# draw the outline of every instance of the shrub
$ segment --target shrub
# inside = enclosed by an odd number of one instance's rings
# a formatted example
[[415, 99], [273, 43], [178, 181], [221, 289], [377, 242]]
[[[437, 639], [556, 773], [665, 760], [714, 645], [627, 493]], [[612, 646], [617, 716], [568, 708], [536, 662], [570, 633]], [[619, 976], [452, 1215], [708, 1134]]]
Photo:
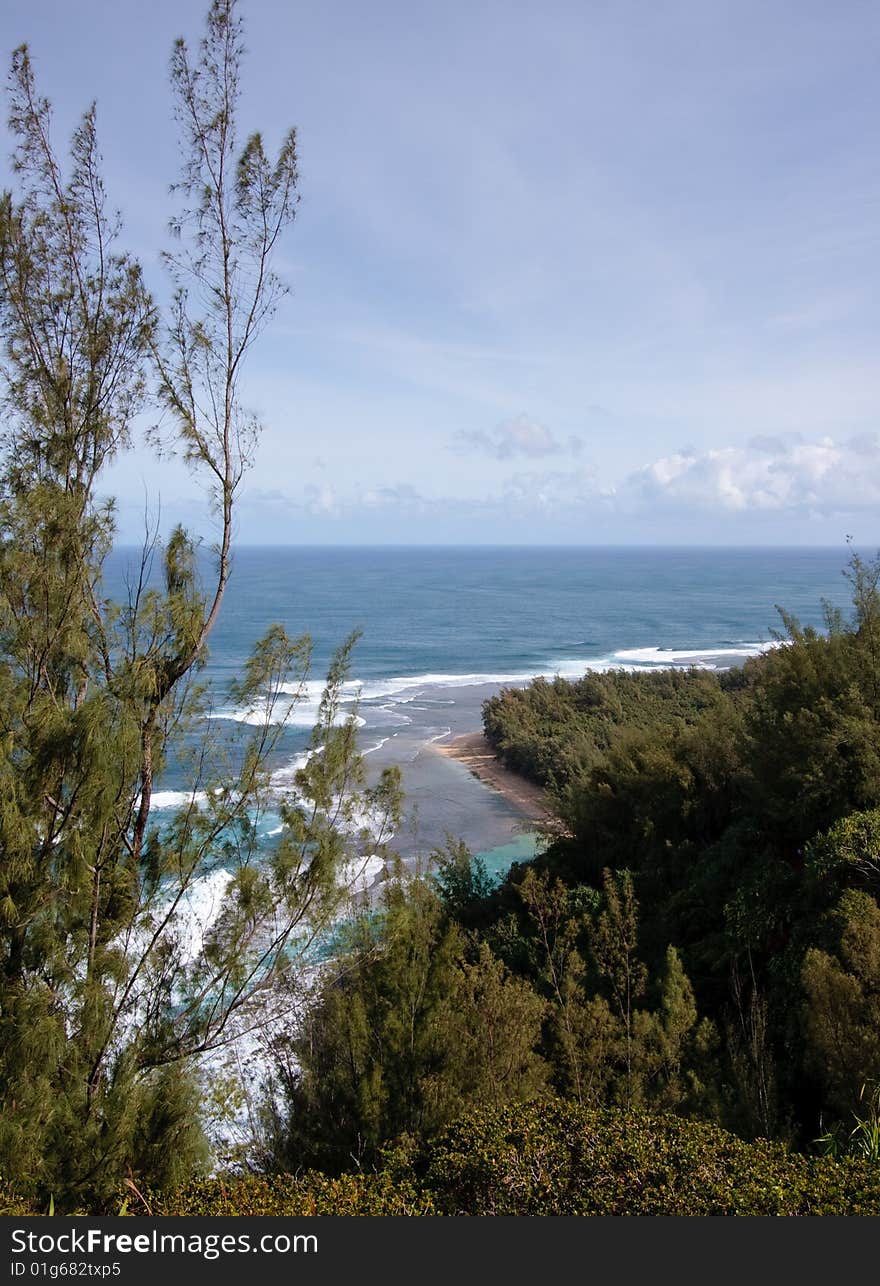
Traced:
[[880, 1214], [880, 1169], [863, 1162], [838, 1162], [788, 1153], [782, 1145], [762, 1141], [747, 1143], [717, 1127], [672, 1117], [609, 1110], [595, 1111], [559, 1102], [471, 1115], [446, 1131], [425, 1156], [422, 1181], [440, 1213], [515, 1215], [715, 1215]]
[[[299, 1176], [220, 1176], [190, 1183], [172, 1196], [121, 1201], [113, 1213], [173, 1215], [404, 1215], [880, 1215], [880, 1168], [861, 1158], [806, 1157], [764, 1140], [749, 1144], [719, 1128], [671, 1116], [583, 1108], [556, 1100], [469, 1114], [422, 1149], [410, 1143], [387, 1155], [384, 1170], [331, 1177], [312, 1171]], [[30, 1212], [0, 1184], [0, 1214], [18, 1214]]]
[[435, 1213], [431, 1199], [403, 1177], [381, 1172], [349, 1174], [331, 1178], [314, 1170], [301, 1175], [221, 1177], [191, 1183], [170, 1198], [149, 1202], [152, 1213], [158, 1215], [292, 1215], [301, 1216], [368, 1215], [423, 1215]]

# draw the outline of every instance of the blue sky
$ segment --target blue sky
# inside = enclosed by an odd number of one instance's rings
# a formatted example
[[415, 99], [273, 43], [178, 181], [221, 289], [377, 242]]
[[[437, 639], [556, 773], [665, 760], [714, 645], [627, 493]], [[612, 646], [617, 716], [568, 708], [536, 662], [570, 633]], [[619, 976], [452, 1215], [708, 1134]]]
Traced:
[[[872, 0], [714, 0], [446, 3], [248, 0], [243, 123], [277, 140], [290, 123], [299, 127], [302, 201], [279, 264], [292, 289], [250, 362], [245, 395], [266, 426], [239, 508], [239, 540], [322, 543], [823, 543], [880, 541], [880, 148], [880, 7]], [[5, 50], [28, 40], [42, 90], [54, 101], [59, 143], [89, 100], [97, 98], [108, 191], [125, 216], [128, 242], [157, 290], [177, 147], [166, 81], [173, 37], [199, 37], [202, 0], [5, 0], [0, 20]], [[140, 536], [145, 496], [167, 523], [182, 517], [208, 532], [205, 506], [191, 477], [139, 447], [110, 476], [124, 539]]]

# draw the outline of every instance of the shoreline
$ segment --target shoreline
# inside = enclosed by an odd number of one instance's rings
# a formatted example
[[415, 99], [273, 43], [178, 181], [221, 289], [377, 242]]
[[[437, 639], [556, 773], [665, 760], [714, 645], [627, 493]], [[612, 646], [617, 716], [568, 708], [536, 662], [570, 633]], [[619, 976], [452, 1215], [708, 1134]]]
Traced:
[[454, 736], [450, 741], [439, 740], [430, 744], [432, 750], [463, 765], [482, 783], [497, 792], [527, 820], [537, 825], [548, 826], [557, 821], [547, 806], [545, 792], [542, 788], [501, 763], [482, 731], [478, 730]]

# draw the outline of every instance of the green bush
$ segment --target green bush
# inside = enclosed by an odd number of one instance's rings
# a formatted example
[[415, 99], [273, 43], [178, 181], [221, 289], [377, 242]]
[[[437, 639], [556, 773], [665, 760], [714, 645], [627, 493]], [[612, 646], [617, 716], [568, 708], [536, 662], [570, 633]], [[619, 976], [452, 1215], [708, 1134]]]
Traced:
[[422, 1182], [440, 1213], [512, 1215], [835, 1215], [880, 1213], [880, 1169], [863, 1162], [811, 1158], [789, 1153], [783, 1146], [765, 1141], [747, 1143], [717, 1127], [678, 1118], [608, 1110], [593, 1111], [558, 1102], [472, 1115], [445, 1132], [425, 1158]]
[[[749, 1144], [717, 1127], [670, 1116], [608, 1110], [588, 1110], [559, 1100], [471, 1113], [422, 1149], [410, 1144], [387, 1156], [385, 1170], [330, 1178], [313, 1170], [300, 1176], [221, 1176], [188, 1184], [173, 1196], [138, 1202], [130, 1194], [111, 1213], [182, 1215], [857, 1215], [880, 1215], [880, 1167], [860, 1158], [803, 1157], [767, 1140]], [[39, 1213], [18, 1202], [0, 1183], [0, 1214]]]
[[301, 1176], [280, 1175], [274, 1176], [219, 1177], [189, 1184], [172, 1197], [150, 1203], [150, 1208], [155, 1215], [295, 1215], [299, 1216], [368, 1215], [423, 1215], [436, 1213], [429, 1196], [415, 1187], [402, 1176], [393, 1176], [383, 1172], [350, 1174], [332, 1178], [311, 1170]]
[[30, 1203], [18, 1197], [6, 1180], [0, 1178], [0, 1216], [21, 1216], [37, 1213]]

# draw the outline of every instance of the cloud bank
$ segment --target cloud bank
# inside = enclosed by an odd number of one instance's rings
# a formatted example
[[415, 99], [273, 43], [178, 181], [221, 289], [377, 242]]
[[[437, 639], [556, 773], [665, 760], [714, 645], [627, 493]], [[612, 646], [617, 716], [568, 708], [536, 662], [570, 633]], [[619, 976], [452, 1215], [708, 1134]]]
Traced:
[[[711, 450], [688, 446], [655, 458], [619, 480], [605, 479], [591, 461], [516, 460], [465, 495], [456, 493], [455, 477], [418, 486], [403, 480], [353, 482], [339, 478], [326, 478], [289, 489], [248, 486], [239, 506], [240, 536], [246, 543], [357, 543], [366, 539], [384, 543], [556, 543], [591, 544], [646, 542], [693, 543], [694, 539], [725, 543], [838, 541], [855, 532], [872, 543], [880, 506], [880, 435], [805, 440], [797, 434], [765, 435]], [[193, 521], [192, 504], [181, 499], [163, 505], [163, 519]], [[143, 525], [142, 503], [131, 506], [133, 525]]]
[[730, 446], [701, 452], [688, 448], [656, 460], [631, 475], [622, 491], [622, 498], [636, 507], [704, 511], [722, 510], [730, 514], [768, 511], [830, 515], [843, 514], [880, 505], [880, 442], [874, 433], [837, 441], [827, 436], [811, 442], [770, 437], [753, 438], [744, 446]]
[[481, 452], [501, 461], [509, 460], [517, 457], [536, 458], [568, 454], [577, 455], [583, 450], [583, 440], [573, 434], [561, 440], [548, 428], [527, 416], [523, 414], [502, 422], [490, 431], [461, 432], [455, 435], [453, 442], [454, 447]]

